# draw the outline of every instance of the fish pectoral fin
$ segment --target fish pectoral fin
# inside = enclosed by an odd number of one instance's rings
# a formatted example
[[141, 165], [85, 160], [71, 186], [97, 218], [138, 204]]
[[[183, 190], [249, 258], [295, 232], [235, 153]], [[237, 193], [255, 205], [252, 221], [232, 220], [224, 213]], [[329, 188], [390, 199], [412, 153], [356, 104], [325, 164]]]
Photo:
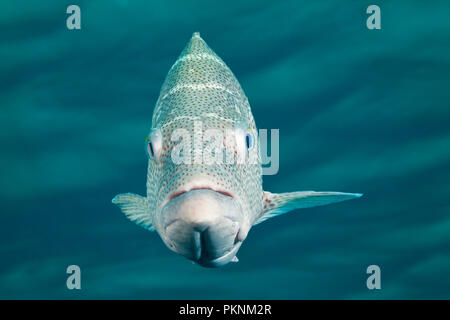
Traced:
[[148, 211], [147, 199], [139, 195], [131, 193], [125, 193], [116, 195], [112, 200], [112, 203], [116, 204], [119, 207], [129, 220], [146, 229], [151, 231], [155, 231], [154, 230], [150, 213]]
[[295, 209], [307, 208], [312, 207], [330, 204], [361, 197], [363, 194], [355, 193], [331, 192], [300, 191], [302, 192], [279, 193], [279, 194], [267, 192], [264, 192], [263, 205], [263, 215], [254, 223], [256, 224], [260, 223], [268, 219], [288, 212]]

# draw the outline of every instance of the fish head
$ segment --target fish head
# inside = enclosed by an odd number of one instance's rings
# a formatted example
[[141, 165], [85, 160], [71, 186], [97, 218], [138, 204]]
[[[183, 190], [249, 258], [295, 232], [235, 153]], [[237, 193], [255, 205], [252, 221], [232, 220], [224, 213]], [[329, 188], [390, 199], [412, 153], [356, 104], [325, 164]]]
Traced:
[[[178, 123], [174, 121], [171, 126], [164, 127], [156, 136], [161, 136], [162, 142], [158, 142], [159, 138], [152, 138], [150, 134], [150, 141], [155, 141], [152, 145], [153, 152], [159, 156], [150, 159], [151, 164], [149, 169], [152, 173], [152, 185], [154, 189], [152, 202], [156, 203], [154, 222], [157, 231], [169, 249], [205, 267], [219, 267], [237, 259], [235, 257], [250, 228], [250, 205], [248, 201], [248, 193], [245, 176], [249, 176], [249, 166], [253, 165], [245, 161], [239, 162], [237, 157], [228, 162], [225, 156], [219, 161], [206, 162], [206, 155], [209, 142], [204, 141], [198, 146], [202, 155], [199, 162], [195, 162], [196, 150], [190, 150], [190, 146], [196, 145], [196, 139], [195, 124], [183, 119], [184, 123]], [[218, 130], [220, 139], [218, 145], [222, 146], [221, 153], [248, 155], [241, 145], [245, 143], [246, 137], [240, 127], [219, 131], [214, 122], [204, 118], [202, 122], [203, 128], [200, 133], [204, 138], [206, 130], [213, 129]], [[175, 158], [174, 151], [182, 143], [173, 138], [173, 132], [182, 127], [186, 128], [185, 142], [189, 141], [183, 151], [184, 155], [183, 162]]]

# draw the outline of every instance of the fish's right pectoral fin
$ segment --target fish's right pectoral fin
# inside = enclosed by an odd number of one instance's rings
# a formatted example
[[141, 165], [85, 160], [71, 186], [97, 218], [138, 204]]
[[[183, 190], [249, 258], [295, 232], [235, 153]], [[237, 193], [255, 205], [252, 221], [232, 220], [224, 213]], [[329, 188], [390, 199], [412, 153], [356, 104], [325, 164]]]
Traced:
[[358, 193], [328, 192], [302, 191], [303, 192], [276, 193], [264, 192], [263, 202], [264, 204], [264, 210], [261, 216], [254, 224], [260, 223], [268, 219], [288, 212], [295, 209], [299, 209], [325, 205], [361, 197], [363, 194]]
[[135, 223], [140, 226], [148, 230], [153, 231], [155, 230], [152, 224], [151, 216], [148, 210], [147, 199], [139, 195], [131, 193], [124, 193], [116, 195], [112, 200], [112, 203], [116, 204], [120, 208], [127, 218]]

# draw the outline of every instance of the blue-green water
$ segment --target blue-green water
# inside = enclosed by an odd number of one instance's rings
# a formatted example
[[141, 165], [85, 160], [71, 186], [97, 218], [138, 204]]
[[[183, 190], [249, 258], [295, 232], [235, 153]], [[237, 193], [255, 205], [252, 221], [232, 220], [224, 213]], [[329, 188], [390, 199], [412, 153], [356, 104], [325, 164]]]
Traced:
[[[448, 1], [248, 1], [171, 1], [93, 1], [5, 1], [0, 6], [0, 139], [1, 145], [0, 298], [176, 298], [205, 299], [403, 298], [450, 298], [450, 26]], [[204, 39], [231, 68], [248, 96], [259, 128], [280, 128], [280, 173], [263, 179], [265, 189], [274, 192], [301, 190], [330, 190], [365, 193], [363, 198], [329, 206], [294, 211], [253, 228], [239, 253], [240, 262], [218, 269], [204, 269], [169, 251], [157, 235], [131, 224], [110, 201], [116, 193], [131, 191], [145, 195], [146, 161], [143, 144], [150, 126], [152, 112], [164, 77], [194, 31], [200, 31]], [[73, 263], [82, 269], [82, 290], [66, 289], [66, 268]], [[366, 7], [371, 4], [380, 5], [382, 30], [366, 29]], [[381, 267], [381, 290], [366, 289], [366, 268], [373, 263]], [[67, 5], [78, 4], [81, 8], [81, 30], [66, 29]]]

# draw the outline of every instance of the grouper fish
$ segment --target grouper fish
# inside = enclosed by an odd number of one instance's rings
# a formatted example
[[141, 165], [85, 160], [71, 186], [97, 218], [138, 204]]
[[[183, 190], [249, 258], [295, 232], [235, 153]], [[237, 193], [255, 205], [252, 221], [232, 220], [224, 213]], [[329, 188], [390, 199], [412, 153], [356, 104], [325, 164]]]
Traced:
[[[148, 155], [147, 193], [146, 197], [131, 193], [119, 194], [112, 200], [131, 221], [148, 230], [157, 232], [169, 249], [204, 267], [219, 267], [231, 262], [238, 262], [236, 255], [252, 226], [271, 218], [295, 209], [324, 205], [360, 197], [359, 193], [325, 192], [306, 191], [285, 193], [271, 193], [262, 190], [262, 169], [260, 153], [260, 144], [255, 123], [248, 100], [236, 78], [221, 58], [212, 51], [198, 33], [194, 34], [169, 71], [163, 84], [154, 110], [151, 129], [145, 143]], [[205, 132], [216, 133], [215, 139], [207, 139]], [[216, 161], [205, 161], [205, 156], [208, 152]]]

